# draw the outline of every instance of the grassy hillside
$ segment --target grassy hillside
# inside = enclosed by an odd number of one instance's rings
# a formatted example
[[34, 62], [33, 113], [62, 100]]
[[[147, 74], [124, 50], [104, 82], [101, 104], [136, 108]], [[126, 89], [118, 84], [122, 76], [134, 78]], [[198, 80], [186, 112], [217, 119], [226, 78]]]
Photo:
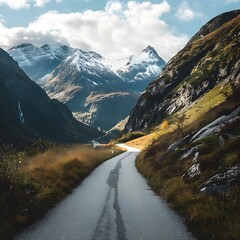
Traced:
[[0, 165], [0, 230], [0, 239], [12, 239], [16, 232], [36, 219], [42, 216], [48, 210], [54, 206], [62, 199], [88, 175], [93, 169], [106, 160], [122, 152], [121, 149], [116, 148], [113, 155], [111, 151], [111, 146], [105, 146], [101, 148], [95, 149], [88, 145], [81, 145], [61, 146], [39, 141], [30, 146], [24, 146], [25, 150], [17, 151], [11, 145], [5, 144], [1, 144]]
[[[228, 83], [220, 83], [202, 97], [189, 106], [180, 110], [170, 117], [163, 119], [169, 124], [164, 124], [156, 125], [147, 131], [151, 133], [141, 138], [132, 140], [127, 144], [145, 149], [137, 159], [136, 164], [139, 171], [144, 175], [155, 192], [167, 200], [171, 206], [185, 219], [189, 228], [198, 239], [238, 240], [240, 235], [240, 218], [239, 216], [240, 206], [239, 202], [240, 190], [240, 149], [240, 110], [235, 120], [231, 120], [228, 124], [221, 124], [220, 131], [195, 141], [183, 141], [177, 146], [181, 140], [193, 137], [199, 130], [219, 117], [229, 114], [240, 105], [239, 99], [240, 93], [237, 86], [234, 91]], [[185, 116], [181, 125], [176, 123], [179, 116]], [[236, 178], [223, 179], [231, 174], [236, 174]], [[218, 175], [222, 180], [211, 178]], [[173, 147], [175, 142], [176, 149]], [[192, 150], [193, 153], [187, 154]], [[232, 183], [228, 185], [227, 181]]]
[[[160, 76], [150, 84], [140, 98], [137, 104], [131, 112], [128, 123], [126, 125], [125, 131], [142, 131], [145, 129], [161, 123], [167, 116], [177, 113], [180, 109], [186, 108], [220, 83], [239, 82], [239, 42], [240, 10], [224, 13], [216, 17], [203, 26], [201, 30], [188, 42], [186, 46], [171, 59], [163, 70]], [[221, 87], [225, 88], [224, 83]], [[209, 102], [210, 106], [213, 103]]]

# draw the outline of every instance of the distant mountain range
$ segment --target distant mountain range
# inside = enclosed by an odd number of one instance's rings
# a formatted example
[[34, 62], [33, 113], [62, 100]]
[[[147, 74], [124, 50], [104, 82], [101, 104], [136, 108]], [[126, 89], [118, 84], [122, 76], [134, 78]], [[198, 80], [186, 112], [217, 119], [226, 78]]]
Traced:
[[29, 44], [22, 44], [8, 50], [8, 53], [17, 61], [19, 65], [28, 75], [32, 79], [42, 87], [51, 98], [55, 98], [64, 103], [66, 103], [77, 119], [99, 129], [108, 130], [127, 117], [130, 111], [136, 103], [141, 92], [143, 92], [147, 85], [159, 75], [166, 63], [150, 45], [136, 56], [131, 56], [128, 58], [116, 60], [105, 58], [94, 52], [86, 52], [79, 49], [74, 49], [66, 46], [58, 45], [45, 45], [39, 48]]
[[77, 121], [72, 115], [69, 109], [62, 103], [57, 100], [51, 100], [43, 90], [23, 72], [15, 61], [5, 51], [0, 48], [0, 129], [0, 140], [13, 142], [28, 141], [38, 139], [45, 139], [58, 142], [87, 142], [102, 135], [102, 133], [84, 124]]

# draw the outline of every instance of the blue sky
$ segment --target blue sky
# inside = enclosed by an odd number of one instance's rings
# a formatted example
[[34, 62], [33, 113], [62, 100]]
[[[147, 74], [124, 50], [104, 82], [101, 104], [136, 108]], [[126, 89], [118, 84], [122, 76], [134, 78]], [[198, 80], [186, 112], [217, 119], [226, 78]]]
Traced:
[[240, 8], [240, 0], [153, 0], [149, 1], [105, 0], [0, 0], [0, 46], [6, 49], [24, 42], [29, 42], [37, 46], [40, 46], [47, 43], [61, 43], [86, 50], [92, 50], [111, 58], [117, 58], [126, 57], [132, 54], [136, 54], [149, 44], [153, 46], [165, 60], [168, 60], [174, 55], [186, 44], [190, 37], [198, 31], [200, 27], [212, 18], [221, 13]]

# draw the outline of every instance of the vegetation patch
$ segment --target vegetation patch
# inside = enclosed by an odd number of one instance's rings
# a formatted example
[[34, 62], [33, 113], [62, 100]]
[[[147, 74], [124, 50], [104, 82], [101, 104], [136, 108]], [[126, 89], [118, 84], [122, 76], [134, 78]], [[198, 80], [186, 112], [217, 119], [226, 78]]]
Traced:
[[121, 137], [117, 139], [117, 142], [122, 143], [124, 143], [132, 140], [138, 138], [142, 137], [146, 135], [144, 132], [130, 132], [126, 134], [125, 134]]
[[106, 146], [95, 149], [88, 145], [81, 145], [61, 146], [44, 143], [41, 146], [40, 142], [28, 148], [28, 151], [17, 151], [13, 148], [8, 146], [2, 147], [0, 157], [0, 222], [0, 239], [13, 239], [14, 235], [25, 226], [42, 216], [48, 210], [53, 207], [76, 187], [93, 169], [106, 160], [124, 151], [114, 146], [114, 154], [112, 154], [111, 146]]
[[[240, 209], [240, 181], [238, 180], [225, 191], [207, 193], [201, 192], [201, 185], [215, 175], [225, 172], [232, 167], [240, 163], [240, 152], [239, 148], [240, 144], [239, 129], [240, 120], [238, 119], [225, 127], [223, 127], [219, 133], [202, 139], [193, 143], [184, 143], [174, 151], [169, 151], [168, 147], [179, 139], [180, 136], [177, 130], [168, 132], [162, 135], [150, 146], [138, 156], [136, 163], [138, 169], [146, 178], [155, 192], [167, 200], [172, 207], [185, 219], [188, 227], [198, 239], [203, 240], [207, 239], [226, 240], [238, 240], [240, 235], [240, 219], [239, 215]], [[197, 160], [200, 167], [201, 174], [191, 178], [186, 175], [189, 168], [194, 164], [193, 161], [194, 154], [188, 156], [182, 160], [182, 155], [195, 146], [201, 146], [198, 148], [199, 156]], [[195, 124], [183, 128], [185, 133], [195, 129]], [[224, 145], [219, 144], [220, 136], [224, 138]], [[219, 114], [219, 110], [217, 107], [214, 111]], [[209, 113], [206, 111], [205, 116], [207, 117]], [[219, 106], [220, 110], [223, 107]]]

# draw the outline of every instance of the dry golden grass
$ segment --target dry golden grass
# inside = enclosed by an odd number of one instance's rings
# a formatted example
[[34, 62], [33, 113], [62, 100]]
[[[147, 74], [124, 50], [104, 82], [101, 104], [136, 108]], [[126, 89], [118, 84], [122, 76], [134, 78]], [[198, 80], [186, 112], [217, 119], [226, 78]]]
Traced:
[[[110, 145], [101, 145], [101, 148], [94, 149], [89, 145], [77, 145], [72, 147], [64, 148], [50, 149], [43, 153], [38, 154], [32, 157], [29, 157], [22, 168], [25, 173], [28, 173], [32, 171], [37, 168], [48, 169], [56, 169], [60, 166], [68, 163], [73, 160], [77, 160], [81, 163], [85, 165], [91, 165], [96, 162], [102, 161], [111, 157], [112, 157], [111, 149]], [[119, 153], [120, 148], [115, 146], [116, 151], [114, 152]]]
[[152, 134], [149, 134], [145, 136], [132, 140], [128, 142], [126, 142], [127, 145], [138, 148], [138, 149], [143, 150], [145, 149], [152, 144], [152, 143], [155, 139], [155, 133], [150, 133]]
[[57, 188], [61, 189], [62, 187], [71, 190], [72, 186], [75, 185], [94, 168], [104, 161], [122, 152], [122, 150], [115, 146], [115, 150], [113, 155], [109, 144], [95, 149], [90, 145], [76, 145], [69, 147], [65, 147], [47, 150], [47, 151], [28, 158], [23, 164], [21, 170], [26, 176], [29, 181], [42, 186], [42, 194], [50, 188]]
[[56, 146], [52, 149], [34, 155], [23, 152], [11, 155], [9, 161], [11, 160], [14, 168], [8, 163], [6, 170], [6, 177], [10, 172], [13, 177], [5, 179], [1, 179], [0, 184], [5, 183], [6, 187], [11, 185], [11, 191], [5, 190], [1, 192], [0, 205], [4, 207], [0, 211], [0, 239], [14, 239], [9, 237], [9, 234], [14, 235], [17, 229], [29, 224], [34, 220], [42, 216], [47, 211], [58, 203], [62, 199], [88, 175], [92, 170], [105, 161], [123, 152], [123, 150], [114, 145], [114, 154], [112, 154], [111, 145], [102, 145], [95, 149], [90, 145], [74, 145], [72, 146]]
[[[190, 125], [191, 129], [192, 128], [196, 127], [201, 119], [211, 120], [211, 116], [214, 120], [214, 118], [217, 113], [213, 109], [218, 109], [218, 111], [229, 108], [230, 109], [235, 107], [231, 103], [223, 104], [227, 97], [220, 93], [224, 87], [225, 91], [230, 91], [230, 86], [223, 82], [216, 85], [215, 87], [189, 106], [180, 110], [171, 117], [178, 116], [185, 114], [186, 117], [183, 123], [183, 128], [188, 129]], [[147, 148], [157, 139], [167, 134], [176, 130], [176, 125], [169, 123], [166, 129], [161, 128], [162, 124], [160, 124], [152, 129], [152, 133], [149, 134], [143, 137], [138, 138], [131, 141], [127, 142], [128, 145], [139, 148], [139, 149], [143, 150]], [[167, 118], [163, 119], [162, 123], [170, 120]], [[212, 113], [207, 115], [206, 117], [206, 113], [210, 113], [211, 110], [213, 110]]]
[[96, 152], [89, 146], [75, 146], [68, 149], [51, 149], [46, 151], [46, 152], [38, 154], [28, 159], [23, 168], [24, 172], [28, 173], [32, 171], [37, 168], [48, 169], [57, 169], [60, 165], [65, 164], [75, 159], [84, 164], [89, 164], [94, 160], [95, 162]]

